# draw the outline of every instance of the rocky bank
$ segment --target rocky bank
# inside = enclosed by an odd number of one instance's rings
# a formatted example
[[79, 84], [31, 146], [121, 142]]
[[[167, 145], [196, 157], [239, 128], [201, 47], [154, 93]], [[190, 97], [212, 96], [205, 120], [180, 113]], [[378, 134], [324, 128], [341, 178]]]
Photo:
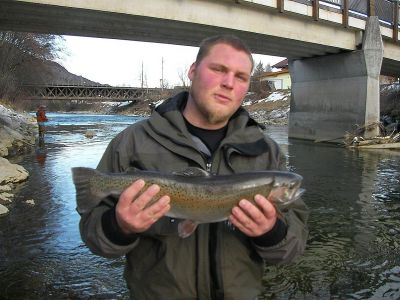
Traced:
[[290, 108], [290, 90], [280, 90], [272, 92], [266, 98], [261, 99], [245, 100], [243, 105], [249, 112], [252, 117], [259, 123], [266, 125], [286, 125], [288, 122], [288, 116]]
[[0, 215], [8, 214], [8, 207], [12, 202], [14, 196], [13, 191], [16, 184], [25, 180], [29, 177], [29, 173], [21, 166], [16, 164], [12, 164], [7, 158], [29, 151], [30, 151], [35, 144], [35, 137], [37, 128], [36, 121], [33, 117], [28, 114], [15, 112], [14, 110], [1, 104], [0, 105]]

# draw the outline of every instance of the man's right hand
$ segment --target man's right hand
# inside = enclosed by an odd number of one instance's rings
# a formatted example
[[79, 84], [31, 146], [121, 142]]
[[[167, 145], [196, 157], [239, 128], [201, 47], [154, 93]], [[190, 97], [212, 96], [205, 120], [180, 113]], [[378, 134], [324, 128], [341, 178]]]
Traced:
[[122, 231], [127, 234], [138, 233], [145, 231], [160, 218], [168, 212], [170, 208], [170, 197], [165, 195], [154, 203], [147, 207], [148, 203], [155, 197], [160, 190], [159, 185], [153, 185], [141, 192], [145, 185], [145, 181], [140, 179], [133, 183], [122, 193], [116, 206], [116, 220]]

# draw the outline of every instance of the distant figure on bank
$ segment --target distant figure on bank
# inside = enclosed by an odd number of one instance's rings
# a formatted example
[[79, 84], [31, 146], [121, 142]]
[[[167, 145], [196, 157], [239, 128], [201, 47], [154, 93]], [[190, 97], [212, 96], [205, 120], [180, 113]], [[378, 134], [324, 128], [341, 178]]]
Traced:
[[44, 105], [40, 105], [37, 110], [36, 115], [39, 131], [39, 139], [44, 139], [45, 129], [45, 122], [49, 121], [46, 115], [46, 108]]

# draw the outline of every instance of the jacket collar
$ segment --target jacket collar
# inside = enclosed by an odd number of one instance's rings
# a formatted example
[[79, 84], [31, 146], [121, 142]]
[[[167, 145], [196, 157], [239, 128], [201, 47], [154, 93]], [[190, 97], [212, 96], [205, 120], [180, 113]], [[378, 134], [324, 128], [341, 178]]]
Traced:
[[[198, 147], [186, 127], [182, 112], [186, 104], [188, 97], [188, 92], [182, 92], [167, 100], [157, 107], [149, 119], [147, 131], [156, 138], [162, 145], [175, 152], [183, 152], [192, 156], [194, 151], [198, 151]], [[222, 142], [220, 147], [227, 148], [234, 148], [236, 151], [249, 156], [257, 155], [268, 150], [268, 146], [264, 140], [264, 135], [262, 132], [262, 127], [255, 120], [250, 117], [248, 113], [244, 108], [240, 107], [230, 119], [226, 136]], [[175, 146], [180, 145], [184, 147]], [[185, 150], [178, 150], [182, 148]]]

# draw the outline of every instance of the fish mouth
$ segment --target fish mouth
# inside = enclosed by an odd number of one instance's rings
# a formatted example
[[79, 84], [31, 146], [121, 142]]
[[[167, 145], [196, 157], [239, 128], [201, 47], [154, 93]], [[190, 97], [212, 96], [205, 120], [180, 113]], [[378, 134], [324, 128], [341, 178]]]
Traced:
[[291, 201], [294, 201], [298, 199], [304, 194], [306, 190], [302, 188], [298, 188], [294, 194], [292, 198], [293, 200]]
[[304, 193], [306, 189], [300, 188], [301, 184], [301, 180], [296, 179], [296, 180], [287, 181], [283, 180], [282, 181], [278, 180], [276, 182], [274, 188], [276, 193], [272, 192], [276, 198], [277, 202], [284, 206], [288, 205], [300, 198]]
[[291, 190], [289, 200], [284, 204], [289, 204], [295, 201], [301, 197], [305, 192], [306, 191], [304, 188], [300, 188], [301, 184], [301, 181], [297, 181], [297, 180], [290, 183], [289, 188]]

